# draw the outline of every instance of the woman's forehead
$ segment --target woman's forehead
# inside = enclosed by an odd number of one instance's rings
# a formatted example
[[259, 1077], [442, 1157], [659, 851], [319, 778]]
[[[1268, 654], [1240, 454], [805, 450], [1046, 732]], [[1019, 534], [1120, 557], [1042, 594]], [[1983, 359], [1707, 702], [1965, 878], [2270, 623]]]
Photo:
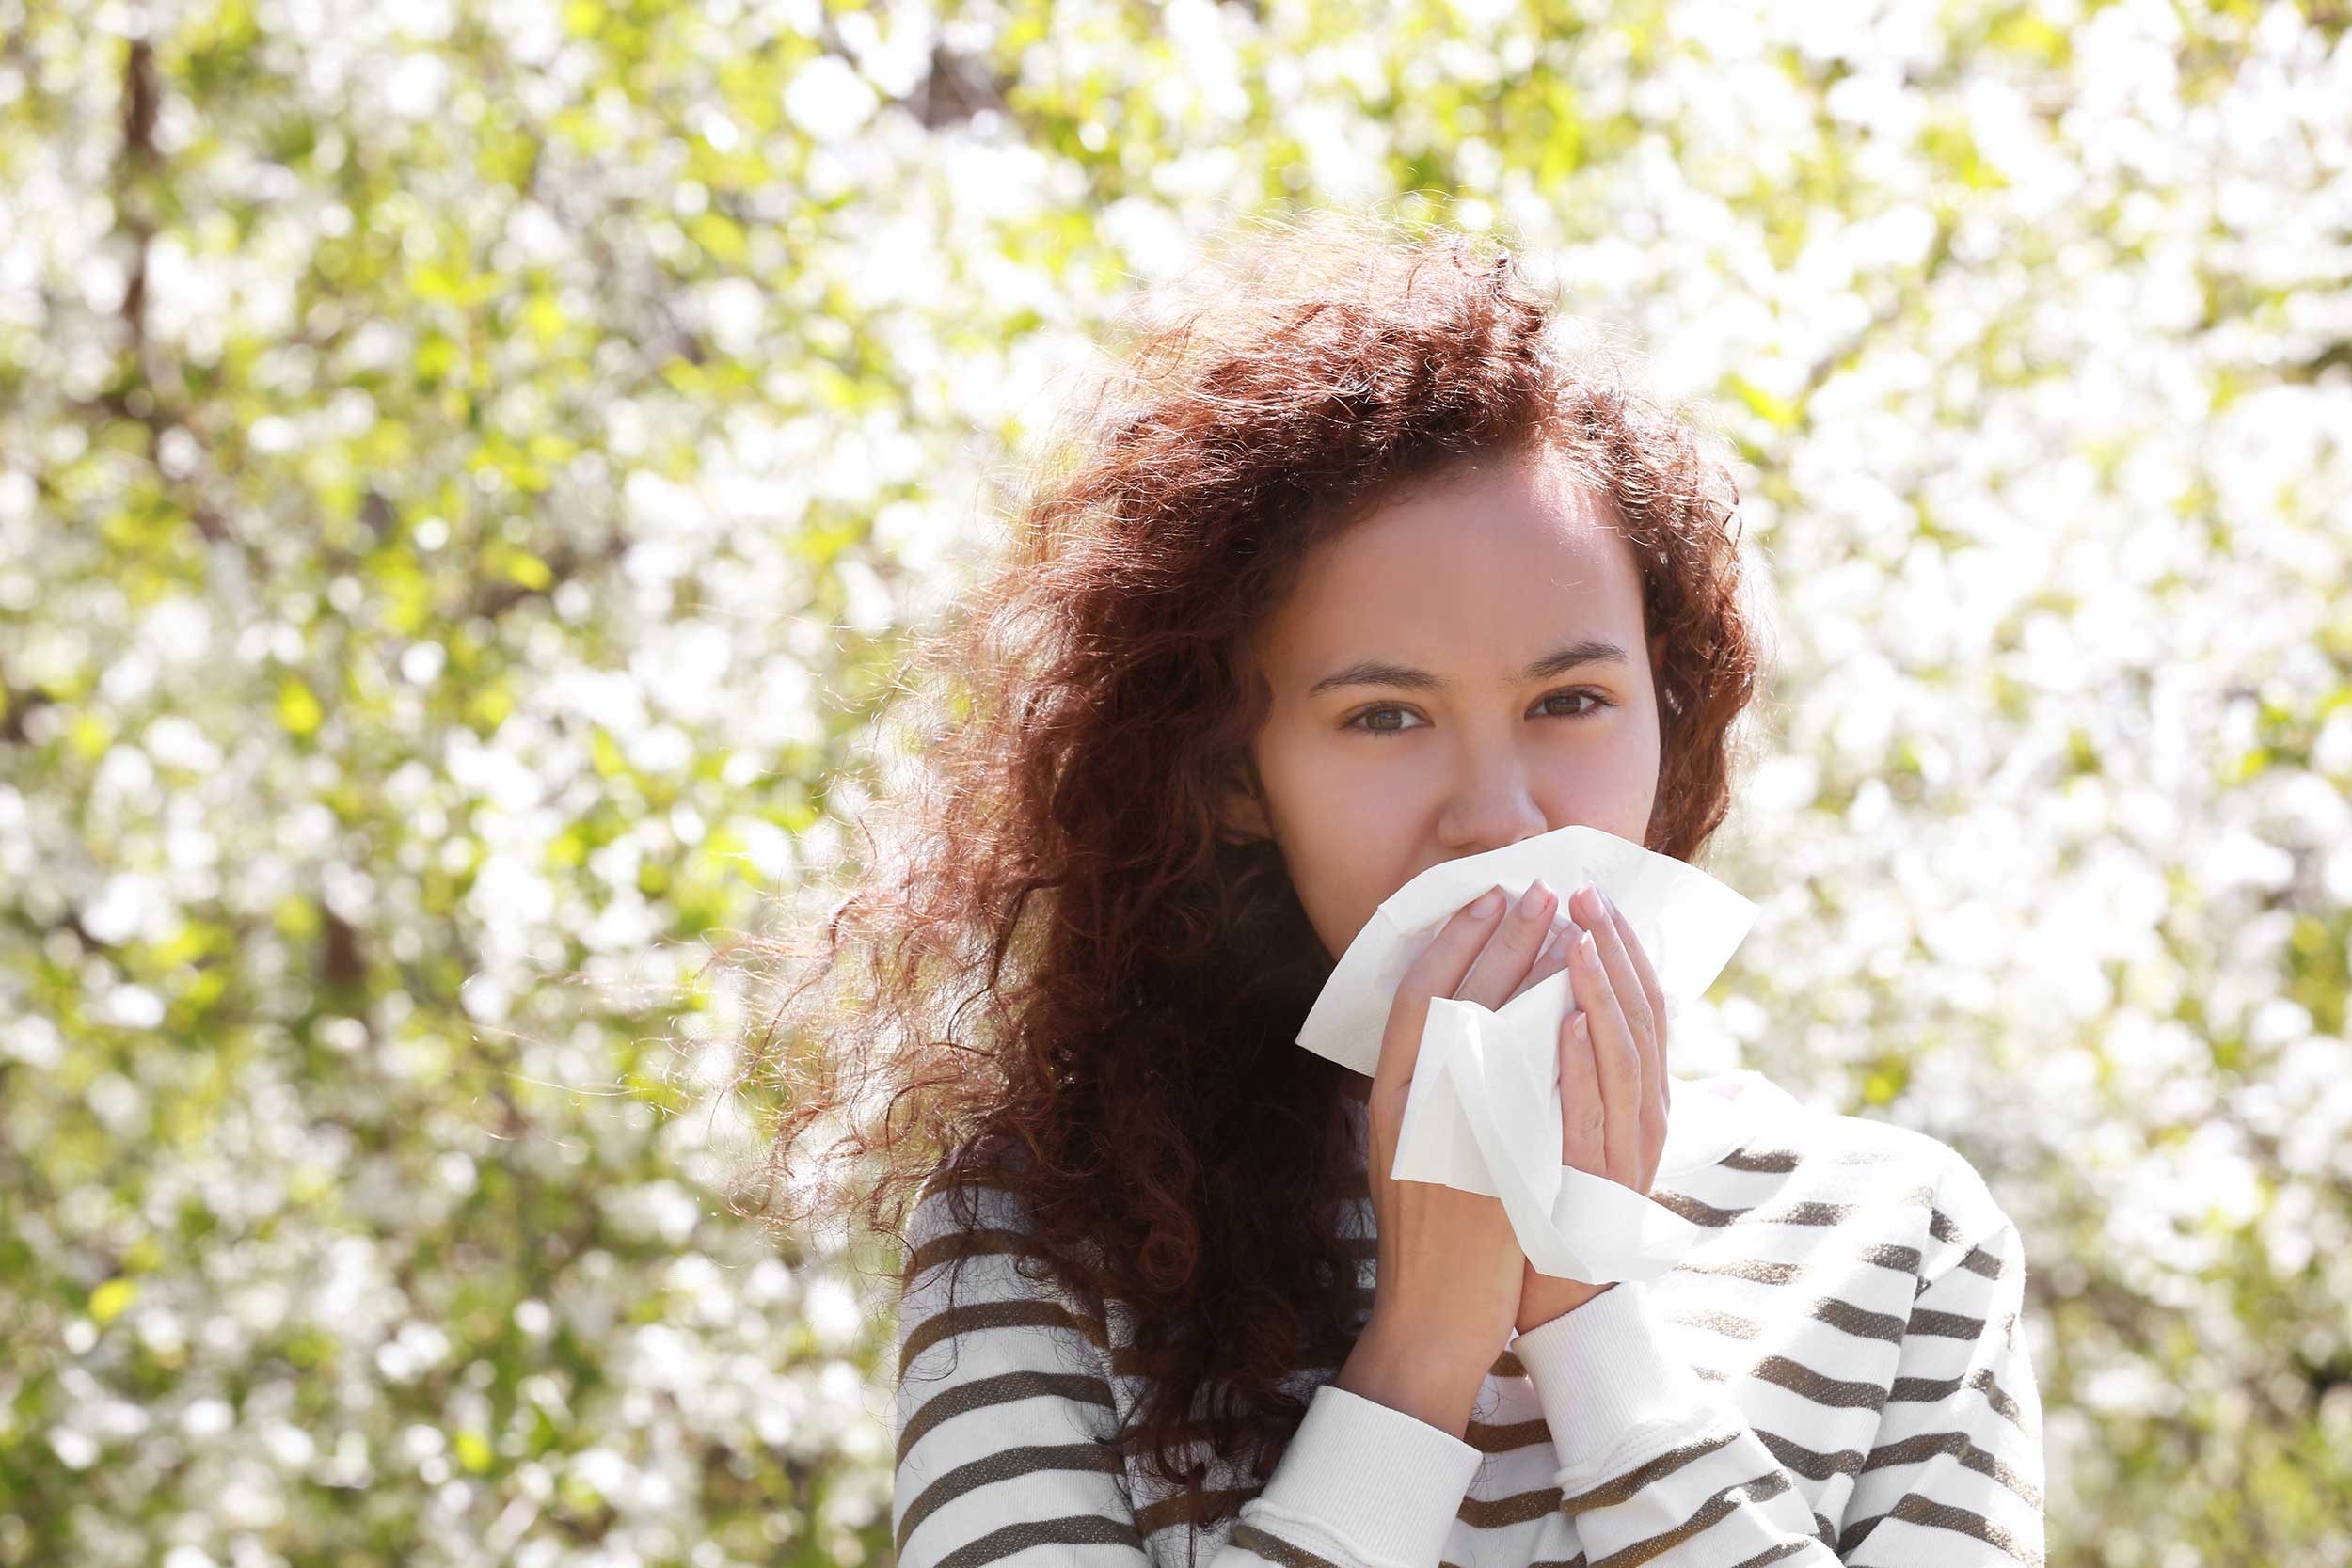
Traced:
[[1609, 499], [1597, 492], [1529, 467], [1471, 471], [1422, 485], [1316, 544], [1267, 628], [1267, 653], [1277, 660], [1413, 653], [1473, 678], [1519, 673], [1531, 658], [1565, 635], [1637, 637], [1642, 623], [1640, 582]]

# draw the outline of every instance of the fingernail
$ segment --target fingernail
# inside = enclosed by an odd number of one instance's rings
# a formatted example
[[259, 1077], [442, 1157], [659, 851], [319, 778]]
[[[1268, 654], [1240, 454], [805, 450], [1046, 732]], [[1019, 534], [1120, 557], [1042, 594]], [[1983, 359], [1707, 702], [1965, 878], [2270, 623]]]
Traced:
[[1471, 905], [1471, 914], [1481, 918], [1492, 915], [1502, 908], [1504, 896], [1502, 890], [1497, 888], [1483, 895]]

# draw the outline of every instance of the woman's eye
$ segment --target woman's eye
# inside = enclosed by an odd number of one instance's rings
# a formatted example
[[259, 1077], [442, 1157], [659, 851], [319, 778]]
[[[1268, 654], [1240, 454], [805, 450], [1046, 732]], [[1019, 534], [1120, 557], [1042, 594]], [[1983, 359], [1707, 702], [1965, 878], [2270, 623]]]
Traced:
[[[1539, 706], [1549, 708], [1551, 704], [1582, 700], [1590, 702], [1590, 706], [1570, 710], [1553, 709], [1540, 716], [1565, 719], [1586, 718], [1612, 705], [1597, 693], [1587, 689], [1554, 692], [1543, 699]], [[1395, 705], [1382, 705], [1361, 710], [1347, 721], [1343, 728], [1355, 728], [1368, 734], [1391, 735], [1406, 733], [1406, 726], [1383, 722], [1366, 722], [1385, 715], [1408, 715], [1412, 710]]]
[[1343, 727], [1363, 729], [1366, 733], [1384, 734], [1400, 733], [1399, 728], [1392, 725], [1365, 722], [1388, 715], [1404, 715], [1407, 710], [1391, 706], [1380, 706], [1363, 710], [1352, 717]]
[[1579, 690], [1555, 693], [1544, 700], [1547, 705], [1555, 701], [1585, 699], [1592, 703], [1593, 706], [1571, 711], [1557, 711], [1551, 716], [1570, 718], [1585, 717], [1610, 705], [1596, 692]]

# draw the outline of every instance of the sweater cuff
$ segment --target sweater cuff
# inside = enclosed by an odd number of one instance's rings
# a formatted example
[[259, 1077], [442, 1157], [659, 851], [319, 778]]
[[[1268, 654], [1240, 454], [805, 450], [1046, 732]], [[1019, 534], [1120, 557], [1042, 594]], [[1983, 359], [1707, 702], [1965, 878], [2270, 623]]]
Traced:
[[1640, 1427], [1704, 1413], [1712, 1402], [1708, 1390], [1665, 1341], [1645, 1281], [1623, 1280], [1563, 1315], [1518, 1335], [1511, 1344], [1537, 1395], [1564, 1474], [1581, 1472], [1604, 1460]]
[[1258, 1498], [1263, 1508], [1316, 1528], [1358, 1560], [1370, 1564], [1421, 1565], [1436, 1563], [1482, 1458], [1481, 1450], [1451, 1433], [1390, 1406], [1328, 1384], [1317, 1388], [1296, 1432]]

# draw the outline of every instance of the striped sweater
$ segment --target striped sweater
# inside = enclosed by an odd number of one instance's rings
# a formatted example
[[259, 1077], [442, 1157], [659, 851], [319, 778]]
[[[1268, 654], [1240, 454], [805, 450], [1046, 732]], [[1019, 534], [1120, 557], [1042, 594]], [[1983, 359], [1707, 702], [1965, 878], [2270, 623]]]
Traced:
[[[1511, 1340], [1486, 1376], [1465, 1438], [1331, 1385], [1337, 1367], [1299, 1369], [1290, 1386], [1309, 1402], [1299, 1429], [1263, 1484], [1197, 1444], [1211, 1486], [1248, 1500], [1213, 1528], [1197, 1532], [1178, 1516], [1182, 1499], [1116, 1441], [1138, 1391], [1121, 1351], [1133, 1339], [1119, 1302], [1099, 1314], [1014, 1271], [1023, 1219], [1011, 1194], [983, 1187], [977, 1230], [955, 1227], [936, 1188], [915, 1205], [907, 1238], [919, 1267], [900, 1303], [893, 1515], [898, 1568], [973, 1568], [1008, 1561], [1134, 1568], [1732, 1568], [1772, 1563], [1930, 1568], [2043, 1563], [2042, 1415], [2022, 1319], [2025, 1263], [2019, 1232], [1968, 1161], [1937, 1139], [1886, 1123], [1811, 1110], [1753, 1070], [1678, 1082], [1653, 1198], [1705, 1227], [1700, 1241], [1664, 1275], [1623, 1283]], [[1368, 1195], [1342, 1224], [1359, 1250], [1367, 1314], [1377, 1263]]]

